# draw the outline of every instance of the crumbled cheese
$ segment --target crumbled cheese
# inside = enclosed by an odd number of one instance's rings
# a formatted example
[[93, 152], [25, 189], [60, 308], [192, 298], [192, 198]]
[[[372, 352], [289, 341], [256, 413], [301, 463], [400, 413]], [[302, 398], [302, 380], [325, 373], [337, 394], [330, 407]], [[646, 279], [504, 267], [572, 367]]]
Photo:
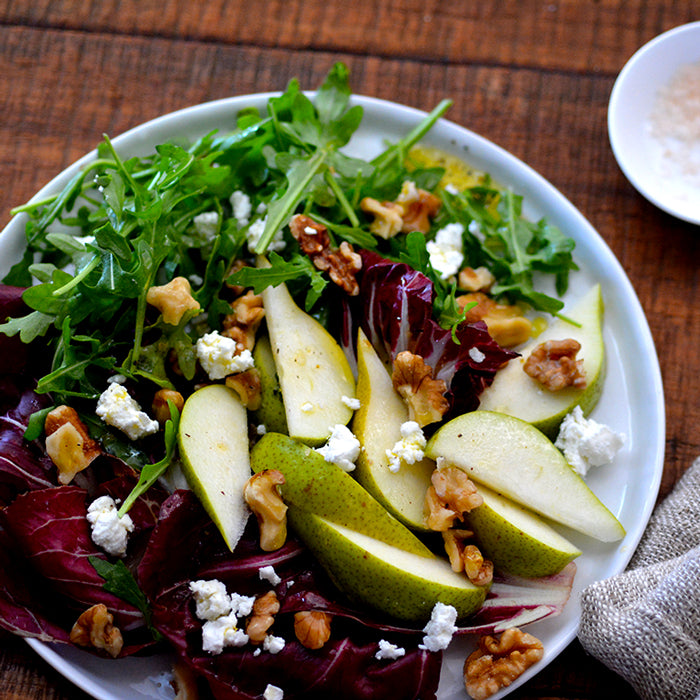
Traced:
[[358, 410], [361, 405], [360, 400], [357, 398], [350, 397], [343, 395], [341, 398], [342, 403], [352, 410]]
[[286, 643], [283, 637], [276, 636], [270, 635], [266, 635], [263, 641], [263, 650], [268, 652], [274, 655], [278, 653], [284, 649]]
[[278, 687], [271, 684], [268, 684], [263, 694], [263, 700], [283, 700], [284, 697], [284, 693], [282, 689]]
[[302, 412], [307, 413], [309, 413], [313, 411], [314, 407], [312, 403], [307, 401], [303, 404], [302, 404], [300, 408]]
[[[250, 252], [254, 252], [257, 245], [263, 235], [267, 219], [266, 217], [261, 219], [257, 219], [251, 223], [246, 233], [247, 246]], [[285, 248], [286, 244], [283, 238], [282, 230], [280, 229], [274, 235], [267, 249], [268, 250], [279, 252]]]
[[266, 434], [267, 430], [267, 428], [264, 424], [260, 424], [255, 427], [256, 434], [261, 436]]
[[404, 656], [406, 652], [405, 649], [383, 639], [378, 642], [379, 649], [375, 654], [375, 658], [379, 660], [395, 660]]
[[259, 578], [262, 580], [266, 580], [274, 586], [278, 585], [282, 580], [277, 574], [273, 566], [269, 564], [268, 566], [264, 566], [259, 569]]
[[468, 354], [469, 356], [474, 362], [479, 363], [483, 362], [486, 356], [481, 350], [474, 346], [469, 349]]
[[465, 227], [459, 223], [451, 223], [436, 232], [435, 240], [429, 241], [426, 245], [431, 265], [443, 280], [448, 280], [459, 272], [464, 259], [462, 237]]
[[221, 335], [218, 331], [213, 331], [201, 337], [196, 344], [197, 358], [211, 380], [222, 379], [231, 374], [242, 372], [255, 366], [251, 352], [246, 349], [237, 354], [237, 345], [234, 339]]
[[121, 384], [125, 384], [127, 380], [126, 376], [121, 374], [117, 374], [110, 376], [107, 380], [108, 384], [114, 383]]
[[240, 190], [236, 190], [232, 194], [230, 198], [234, 218], [235, 218], [239, 228], [246, 226], [249, 222], [252, 211], [252, 206], [250, 198], [246, 193]]
[[142, 411], [140, 406], [129, 394], [126, 388], [116, 381], [112, 381], [98, 399], [96, 413], [104, 422], [124, 432], [132, 441], [153, 434], [159, 430], [159, 424]]
[[447, 183], [449, 184], [445, 185], [444, 190], [450, 194], [455, 195], [459, 194], [459, 191], [456, 186], [452, 183]]
[[427, 442], [423, 432], [418, 423], [414, 421], [407, 421], [402, 424], [400, 429], [401, 439], [395, 443], [391, 449], [386, 450], [386, 454], [389, 460], [388, 468], [392, 472], [398, 472], [402, 463], [409, 464], [414, 464], [424, 458], [424, 450]]
[[345, 471], [348, 472], [355, 470], [355, 460], [359, 457], [361, 449], [361, 443], [346, 425], [338, 424], [331, 428], [332, 432], [325, 445], [316, 449], [324, 458], [327, 462], [335, 464]]
[[611, 462], [625, 441], [625, 435], [617, 433], [607, 426], [590, 419], [585, 418], [580, 406], [576, 406], [563, 420], [555, 444], [563, 453], [565, 458], [570, 465], [578, 474], [585, 476], [590, 468], [604, 465]]
[[217, 211], [201, 212], [193, 218], [193, 223], [197, 232], [208, 241], [212, 240], [217, 236], [219, 225], [219, 215]]
[[213, 654], [220, 654], [225, 647], [241, 647], [248, 643], [249, 639], [248, 635], [242, 630], [238, 628], [238, 618], [233, 614], [221, 616], [213, 620], [207, 620], [204, 624], [202, 630], [202, 646], [204, 651]]
[[91, 526], [91, 536], [94, 543], [112, 556], [123, 557], [126, 551], [129, 534], [134, 531], [134, 523], [128, 514], [119, 518], [116, 504], [112, 497], [105, 495], [98, 498], [91, 503], [87, 510], [87, 519]]
[[189, 281], [192, 287], [200, 287], [204, 281], [202, 277], [195, 273], [189, 274]]
[[196, 606], [196, 614], [199, 619], [204, 620], [213, 620], [229, 614], [232, 608], [231, 599], [227, 592], [225, 584], [218, 580], [214, 579], [210, 580], [198, 580], [189, 582], [189, 587], [194, 595]]
[[255, 600], [255, 596], [249, 596], [241, 595], [237, 593], [233, 593], [230, 598], [231, 610], [232, 613], [239, 617], [245, 617], [251, 614]]
[[304, 229], [304, 233], [308, 235], [317, 235], [318, 231], [314, 228], [310, 226], [306, 226]]
[[468, 230], [472, 235], [477, 236], [482, 236], [482, 231], [480, 223], [476, 220], [473, 220], [469, 223]]
[[448, 647], [457, 628], [455, 624], [457, 617], [457, 610], [452, 606], [437, 602], [433, 608], [430, 619], [423, 630], [426, 633], [423, 639], [423, 643], [419, 645], [419, 649], [425, 649], [429, 651], [438, 651], [446, 649]]

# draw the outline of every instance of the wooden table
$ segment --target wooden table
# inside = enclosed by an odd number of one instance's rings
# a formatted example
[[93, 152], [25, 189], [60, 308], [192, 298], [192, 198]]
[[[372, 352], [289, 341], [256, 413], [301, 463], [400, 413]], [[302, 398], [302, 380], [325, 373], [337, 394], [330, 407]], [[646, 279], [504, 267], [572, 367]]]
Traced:
[[[317, 85], [333, 62], [341, 59], [351, 68], [353, 91], [430, 110], [444, 96], [455, 100], [449, 118], [485, 136], [531, 165], [566, 195], [594, 225], [626, 269], [648, 317], [661, 361], [667, 405], [667, 448], [661, 495], [665, 495], [700, 451], [700, 359], [691, 342], [700, 335], [698, 228], [671, 218], [649, 204], [631, 188], [615, 163], [606, 134], [606, 107], [615, 76], [634, 51], [652, 37], [676, 25], [700, 19], [700, 10], [695, 0], [509, 0], [476, 2], [412, 0], [334, 2], [330, 0], [284, 0], [242, 2], [177, 0], [1, 0], [0, 5], [0, 226], [8, 221], [10, 207], [22, 203], [64, 167], [99, 143], [102, 133], [114, 135], [155, 116], [196, 103], [237, 94], [283, 89], [293, 76], [309, 89]], [[516, 700], [561, 698], [626, 700], [637, 697], [626, 683], [589, 656], [574, 642], [558, 659], [511, 696]], [[86, 697], [41, 660], [20, 640], [4, 636], [0, 648], [0, 699], [76, 700]]]

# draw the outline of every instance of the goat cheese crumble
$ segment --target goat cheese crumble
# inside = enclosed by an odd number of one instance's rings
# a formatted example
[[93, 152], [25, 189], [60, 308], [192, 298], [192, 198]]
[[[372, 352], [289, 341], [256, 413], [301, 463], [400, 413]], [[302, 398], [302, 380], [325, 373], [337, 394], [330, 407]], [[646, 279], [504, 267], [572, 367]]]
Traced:
[[[251, 223], [246, 233], [246, 239], [248, 248], [250, 252], [254, 252], [255, 248], [263, 235], [267, 219], [268, 217], [257, 219]], [[286, 243], [283, 238], [282, 228], [274, 234], [267, 251], [273, 251], [277, 252], [281, 251], [286, 247]]]
[[155, 433], [160, 429], [157, 421], [151, 419], [141, 408], [137, 401], [132, 398], [125, 387], [114, 380], [100, 396], [97, 403], [96, 413], [105, 423], [122, 431], [133, 441]]
[[350, 397], [343, 395], [341, 398], [342, 403], [353, 411], [357, 410], [361, 407], [361, 403], [358, 398]]
[[457, 617], [457, 610], [452, 606], [437, 602], [433, 608], [430, 619], [423, 630], [426, 633], [423, 639], [423, 643], [419, 645], [419, 649], [424, 649], [433, 652], [443, 650], [448, 647], [457, 628], [455, 624]]
[[414, 421], [407, 421], [402, 424], [400, 429], [401, 439], [395, 443], [391, 449], [386, 450], [386, 455], [389, 460], [388, 468], [392, 472], [398, 472], [402, 464], [414, 464], [424, 458], [424, 452], [427, 442], [423, 432], [418, 423]]
[[430, 264], [443, 280], [447, 280], [456, 275], [459, 271], [464, 259], [462, 236], [464, 232], [464, 226], [459, 223], [451, 223], [436, 232], [435, 240], [427, 242], [426, 249], [429, 255]]
[[269, 564], [268, 566], [264, 566], [259, 569], [259, 576], [260, 580], [264, 580], [269, 582], [274, 586], [278, 585], [282, 580], [277, 574], [273, 566]]
[[240, 229], [249, 223], [249, 222], [252, 211], [252, 206], [250, 198], [246, 193], [240, 190], [236, 190], [232, 194], [229, 201], [230, 201], [232, 207], [233, 215]]
[[204, 651], [213, 654], [220, 654], [225, 647], [240, 647], [244, 646], [248, 643], [249, 639], [248, 635], [242, 630], [238, 628], [238, 618], [232, 613], [210, 620], [205, 621], [202, 630], [202, 646]]
[[214, 579], [212, 580], [198, 580], [189, 582], [189, 587], [194, 595], [196, 606], [196, 614], [199, 619], [204, 620], [213, 620], [231, 613], [232, 609], [232, 605], [231, 598], [228, 594], [224, 583], [218, 580]]
[[116, 557], [123, 557], [126, 553], [128, 538], [134, 527], [131, 517], [127, 514], [120, 518], [116, 504], [112, 497], [105, 495], [98, 498], [91, 503], [87, 510], [87, 519], [91, 526], [91, 537], [94, 543], [109, 554]]
[[348, 472], [355, 470], [355, 461], [359, 456], [361, 449], [361, 445], [358, 439], [345, 425], [338, 424], [331, 428], [332, 432], [325, 445], [316, 449], [324, 458], [327, 462], [335, 464], [345, 471]]
[[572, 468], [581, 476], [585, 476], [591, 467], [602, 466], [612, 461], [625, 442], [625, 436], [614, 431], [605, 425], [584, 417], [581, 407], [577, 405], [563, 420], [555, 444], [563, 453], [565, 458]]
[[206, 334], [197, 340], [196, 347], [197, 358], [211, 380], [222, 379], [231, 374], [242, 372], [253, 367], [254, 363], [251, 352], [247, 349], [237, 354], [237, 344], [233, 339], [221, 335], [217, 330]]
[[378, 660], [395, 660], [404, 656], [406, 652], [405, 649], [383, 639], [378, 642], [379, 649], [375, 654], [375, 658]]
[[209, 211], [207, 212], [202, 212], [194, 217], [193, 222], [197, 233], [202, 236], [205, 240], [210, 241], [216, 237], [218, 231], [219, 221], [219, 214], [215, 211]]
[[284, 696], [284, 693], [282, 689], [272, 684], [268, 684], [265, 689], [263, 696], [263, 700], [283, 700]]
[[270, 635], [266, 635], [263, 641], [263, 650], [273, 655], [278, 653], [283, 650], [286, 644], [284, 638], [278, 636]]

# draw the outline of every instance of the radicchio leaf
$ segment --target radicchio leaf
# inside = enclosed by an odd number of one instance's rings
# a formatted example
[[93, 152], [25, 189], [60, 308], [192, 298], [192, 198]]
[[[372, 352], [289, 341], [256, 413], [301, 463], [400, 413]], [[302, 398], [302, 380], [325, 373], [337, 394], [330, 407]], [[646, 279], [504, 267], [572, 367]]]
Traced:
[[[10, 336], [0, 332], [0, 374], [19, 374], [25, 369], [28, 358], [28, 352], [18, 335]], [[14, 318], [23, 316], [30, 311], [21, 299], [25, 288], [5, 285], [0, 285], [0, 324], [4, 323], [8, 318]]]

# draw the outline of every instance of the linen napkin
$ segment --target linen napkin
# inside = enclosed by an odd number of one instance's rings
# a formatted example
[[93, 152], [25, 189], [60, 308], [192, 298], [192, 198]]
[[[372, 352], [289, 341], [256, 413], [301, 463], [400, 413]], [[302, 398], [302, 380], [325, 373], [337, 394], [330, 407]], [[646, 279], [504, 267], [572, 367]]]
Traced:
[[628, 681], [643, 700], [692, 700], [700, 696], [700, 458], [697, 458], [666, 499], [655, 509], [637, 550], [625, 572], [587, 587], [582, 594], [582, 615], [578, 638], [586, 650]]

